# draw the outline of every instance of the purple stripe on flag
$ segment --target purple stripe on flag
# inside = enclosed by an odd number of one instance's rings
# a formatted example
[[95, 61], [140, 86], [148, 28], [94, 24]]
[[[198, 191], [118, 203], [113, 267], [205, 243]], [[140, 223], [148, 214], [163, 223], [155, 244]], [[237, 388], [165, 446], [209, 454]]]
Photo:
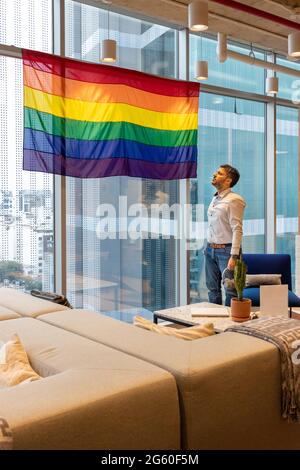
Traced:
[[155, 163], [138, 160], [133, 160], [126, 158], [111, 158], [100, 160], [69, 158], [37, 151], [24, 149], [24, 155], [23, 168], [24, 170], [44, 172], [61, 175], [83, 178], [94, 178], [114, 176], [127, 176], [167, 180], [176, 179], [193, 178], [197, 177], [197, 162], [190, 162], [170, 164]]

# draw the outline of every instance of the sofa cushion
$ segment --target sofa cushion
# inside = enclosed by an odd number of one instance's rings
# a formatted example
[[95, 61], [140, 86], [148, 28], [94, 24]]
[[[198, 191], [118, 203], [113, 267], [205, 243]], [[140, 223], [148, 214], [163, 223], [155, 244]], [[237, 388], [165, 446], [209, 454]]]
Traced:
[[164, 335], [173, 336], [179, 339], [189, 340], [193, 340], [210, 336], [215, 334], [213, 323], [207, 323], [203, 325], [198, 325], [190, 327], [184, 328], [179, 329], [161, 325], [156, 324], [140, 316], [135, 316], [134, 321], [134, 325], [145, 329], [150, 331]]
[[252, 306], [260, 306], [260, 288], [258, 287], [247, 287], [249, 288], [245, 288], [243, 292], [243, 296], [246, 298], [250, 298], [251, 300]]
[[34, 297], [27, 293], [21, 292], [15, 289], [9, 288], [0, 288], [0, 306], [5, 307], [12, 310], [21, 316], [25, 316], [36, 317], [41, 314], [58, 311], [67, 310], [68, 308], [61, 305], [55, 304], [55, 303]]
[[53, 374], [40, 380], [25, 384], [21, 387], [4, 388], [0, 390], [0, 416], [5, 416], [14, 435], [14, 449], [165, 449], [179, 449], [179, 418], [178, 397], [176, 383], [172, 375], [162, 369], [111, 348], [31, 318], [2, 321], [0, 327], [0, 341], [16, 331], [25, 347], [32, 365], [36, 371], [42, 375], [45, 369], [53, 370]]
[[5, 386], [12, 386], [41, 379], [41, 378], [32, 368], [29, 362], [27, 354], [17, 334], [14, 334], [10, 340], [3, 344], [0, 350], [0, 387]]
[[1, 305], [1, 298], [0, 300], [0, 321], [3, 320], [5, 320], [19, 318], [20, 316], [19, 314], [8, 308]]
[[277, 285], [281, 284], [281, 274], [246, 274], [246, 287], [250, 287], [264, 285]]

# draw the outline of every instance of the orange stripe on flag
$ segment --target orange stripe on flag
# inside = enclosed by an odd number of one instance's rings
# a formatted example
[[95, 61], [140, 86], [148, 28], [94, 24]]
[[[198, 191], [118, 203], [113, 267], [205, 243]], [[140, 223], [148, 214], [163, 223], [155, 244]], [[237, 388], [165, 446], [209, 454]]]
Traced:
[[24, 65], [24, 85], [51, 94], [81, 101], [103, 103], [123, 103], [154, 111], [181, 114], [198, 113], [198, 97], [170, 97], [144, 91], [121, 84], [102, 84], [83, 82], [76, 80], [65, 78], [42, 71], [34, 70], [29, 66]]

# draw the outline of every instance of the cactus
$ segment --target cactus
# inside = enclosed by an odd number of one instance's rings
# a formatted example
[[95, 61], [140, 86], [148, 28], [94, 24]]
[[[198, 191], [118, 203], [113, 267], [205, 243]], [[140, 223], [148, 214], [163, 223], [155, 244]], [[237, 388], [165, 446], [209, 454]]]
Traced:
[[241, 301], [243, 300], [243, 290], [245, 286], [246, 282], [246, 277], [247, 267], [245, 263], [244, 263], [242, 259], [242, 254], [238, 260], [237, 258], [236, 264], [234, 270], [234, 278], [235, 286], [238, 296], [238, 300]]

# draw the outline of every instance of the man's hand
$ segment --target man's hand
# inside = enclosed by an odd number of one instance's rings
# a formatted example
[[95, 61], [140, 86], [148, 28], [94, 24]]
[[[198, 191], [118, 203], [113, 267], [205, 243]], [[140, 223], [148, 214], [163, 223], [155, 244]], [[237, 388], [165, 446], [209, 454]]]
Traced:
[[227, 268], [230, 270], [234, 270], [235, 265], [236, 263], [236, 259], [231, 256], [228, 262]]

